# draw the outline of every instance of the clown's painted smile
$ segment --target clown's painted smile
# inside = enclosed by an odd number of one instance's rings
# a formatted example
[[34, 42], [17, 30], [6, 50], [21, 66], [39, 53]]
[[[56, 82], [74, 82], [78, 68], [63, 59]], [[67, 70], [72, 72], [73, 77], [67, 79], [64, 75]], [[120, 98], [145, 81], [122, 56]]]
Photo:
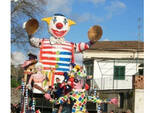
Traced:
[[53, 34], [58, 37], [63, 37], [67, 31], [68, 30], [61, 30], [63, 31], [54, 30], [53, 28], [51, 29], [52, 33]]

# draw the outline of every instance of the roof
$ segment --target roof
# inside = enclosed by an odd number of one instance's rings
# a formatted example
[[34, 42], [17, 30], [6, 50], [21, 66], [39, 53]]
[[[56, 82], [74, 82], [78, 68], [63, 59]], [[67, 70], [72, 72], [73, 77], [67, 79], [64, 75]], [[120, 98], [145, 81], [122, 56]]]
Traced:
[[144, 51], [144, 42], [138, 41], [99, 41], [97, 42], [91, 46], [88, 50], [133, 50]]

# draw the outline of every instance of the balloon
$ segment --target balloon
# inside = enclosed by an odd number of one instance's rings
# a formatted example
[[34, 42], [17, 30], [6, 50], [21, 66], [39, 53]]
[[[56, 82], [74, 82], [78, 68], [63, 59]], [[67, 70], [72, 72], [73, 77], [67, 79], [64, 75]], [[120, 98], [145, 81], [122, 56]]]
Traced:
[[116, 98], [112, 98], [111, 101], [111, 103], [117, 105], [118, 103], [118, 99]]
[[89, 88], [89, 86], [86, 82], [85, 87], [85, 89], [88, 90]]
[[76, 111], [78, 112], [74, 112], [77, 113], [87, 113], [82, 111]]

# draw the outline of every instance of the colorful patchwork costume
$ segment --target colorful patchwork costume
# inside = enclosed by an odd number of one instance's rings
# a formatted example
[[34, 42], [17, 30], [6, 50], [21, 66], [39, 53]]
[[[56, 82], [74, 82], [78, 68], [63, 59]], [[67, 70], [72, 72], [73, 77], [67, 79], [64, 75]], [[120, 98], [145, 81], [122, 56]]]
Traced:
[[100, 98], [93, 96], [88, 96], [85, 92], [84, 90], [80, 92], [78, 91], [74, 91], [70, 92], [70, 96], [67, 96], [67, 95], [63, 97], [61, 97], [57, 100], [52, 102], [54, 102], [58, 104], [62, 104], [68, 100], [70, 97], [74, 102], [72, 109], [72, 113], [74, 113], [78, 111], [81, 111], [86, 112], [87, 111], [86, 108], [86, 104], [87, 102], [100, 103], [98, 104], [104, 103], [108, 103], [112, 101], [108, 100], [101, 100]]

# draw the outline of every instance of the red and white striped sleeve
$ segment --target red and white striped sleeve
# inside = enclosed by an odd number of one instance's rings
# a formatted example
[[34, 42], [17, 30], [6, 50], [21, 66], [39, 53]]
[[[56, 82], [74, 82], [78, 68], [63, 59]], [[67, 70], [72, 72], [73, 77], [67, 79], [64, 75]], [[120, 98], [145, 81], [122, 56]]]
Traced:
[[79, 43], [75, 43], [75, 52], [78, 52], [76, 53], [81, 52], [87, 50], [92, 44], [90, 41], [85, 43], [81, 42]]

